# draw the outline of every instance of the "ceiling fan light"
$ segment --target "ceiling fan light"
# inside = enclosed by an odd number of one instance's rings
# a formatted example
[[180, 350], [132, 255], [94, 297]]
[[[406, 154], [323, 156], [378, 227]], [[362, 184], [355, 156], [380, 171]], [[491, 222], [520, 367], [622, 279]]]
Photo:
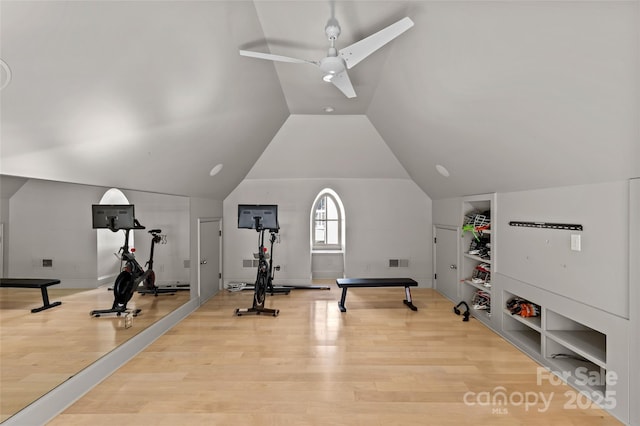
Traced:
[[323, 80], [326, 82], [331, 82], [334, 76], [334, 74], [332, 73], [328, 73], [323, 76]]

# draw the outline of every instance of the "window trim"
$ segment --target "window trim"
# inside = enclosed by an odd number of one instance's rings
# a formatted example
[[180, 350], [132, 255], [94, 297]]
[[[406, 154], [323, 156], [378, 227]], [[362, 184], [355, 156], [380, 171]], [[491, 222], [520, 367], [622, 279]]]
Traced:
[[[311, 248], [312, 252], [320, 252], [324, 253], [331, 252], [343, 252], [344, 248], [344, 237], [343, 233], [344, 223], [344, 211], [337, 195], [332, 193], [334, 191], [323, 190], [318, 195], [312, 207], [311, 218]], [[326, 223], [330, 221], [338, 223], [338, 244], [317, 244], [316, 241], [315, 226], [317, 221], [316, 216], [316, 212], [318, 205], [323, 198], [329, 198], [335, 204], [338, 217], [337, 219], [321, 219]]]

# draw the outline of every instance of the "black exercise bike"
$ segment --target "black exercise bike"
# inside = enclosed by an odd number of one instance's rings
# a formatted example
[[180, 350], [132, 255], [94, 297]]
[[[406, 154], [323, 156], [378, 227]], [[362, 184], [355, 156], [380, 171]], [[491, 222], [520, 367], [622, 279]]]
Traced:
[[[253, 307], [246, 309], [236, 309], [235, 313], [238, 317], [244, 314], [269, 314], [275, 316], [279, 315], [279, 309], [264, 308], [264, 304], [267, 292], [273, 294], [276, 292], [273, 286], [273, 270], [279, 270], [279, 266], [273, 267], [273, 245], [276, 240], [277, 231], [269, 228], [270, 236], [270, 254], [268, 263], [264, 243], [264, 235], [266, 230], [260, 225], [260, 218], [255, 217], [255, 229], [259, 232], [258, 255], [258, 267], [256, 281], [254, 287]], [[288, 295], [289, 288], [284, 290]]]
[[90, 316], [97, 317], [107, 314], [115, 314], [120, 317], [123, 314], [130, 314], [136, 317], [141, 311], [141, 309], [128, 309], [127, 304], [141, 283], [144, 282], [145, 292], [152, 293], [156, 295], [160, 293], [175, 293], [175, 291], [164, 289], [160, 290], [155, 284], [155, 273], [153, 270], [153, 263], [154, 245], [162, 241], [161, 229], [154, 229], [147, 231], [152, 235], [150, 256], [150, 260], [145, 264], [149, 266], [146, 272], [136, 259], [134, 253], [130, 251], [128, 243], [130, 230], [134, 229], [138, 230], [147, 229], [136, 220], [134, 222], [134, 228], [125, 228], [125, 241], [123, 246], [118, 250], [121, 255], [121, 261], [124, 262], [124, 266], [115, 281], [113, 289], [114, 297], [114, 301], [111, 309], [97, 310], [90, 311]]

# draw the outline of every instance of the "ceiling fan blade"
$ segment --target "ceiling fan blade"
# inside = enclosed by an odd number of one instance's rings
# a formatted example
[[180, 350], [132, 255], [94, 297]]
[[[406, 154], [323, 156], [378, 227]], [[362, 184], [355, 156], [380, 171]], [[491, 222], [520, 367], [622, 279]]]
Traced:
[[250, 57], [269, 60], [282, 62], [297, 63], [307, 63], [317, 65], [317, 62], [288, 57], [284, 56], [258, 52], [249, 51], [243, 50], [239, 50], [240, 55]]
[[346, 69], [332, 77], [331, 82], [348, 98], [355, 98], [356, 94], [348, 75]]
[[409, 29], [415, 24], [410, 18], [406, 17], [370, 36], [340, 50], [339, 54], [345, 61], [347, 68], [351, 68], [371, 54]]

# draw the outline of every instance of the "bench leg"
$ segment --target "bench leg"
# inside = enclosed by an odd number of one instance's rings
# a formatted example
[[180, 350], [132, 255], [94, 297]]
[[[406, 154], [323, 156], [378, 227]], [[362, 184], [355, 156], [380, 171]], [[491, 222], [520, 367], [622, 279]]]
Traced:
[[348, 289], [347, 287], [343, 287], [342, 289], [342, 293], [340, 301], [338, 303], [339, 308], [341, 312], [346, 312], [345, 302], [346, 298], [347, 290]]
[[41, 286], [41, 291], [43, 302], [43, 306], [41, 307], [35, 308], [30, 311], [34, 313], [57, 306], [61, 305], [61, 302], [59, 301], [51, 303], [50, 302], [49, 300], [47, 287], [43, 286], [42, 288]]
[[418, 310], [416, 306], [413, 305], [411, 296], [410, 287], [406, 286], [405, 287], [405, 291], [406, 299], [403, 301], [411, 310], [416, 311]]

